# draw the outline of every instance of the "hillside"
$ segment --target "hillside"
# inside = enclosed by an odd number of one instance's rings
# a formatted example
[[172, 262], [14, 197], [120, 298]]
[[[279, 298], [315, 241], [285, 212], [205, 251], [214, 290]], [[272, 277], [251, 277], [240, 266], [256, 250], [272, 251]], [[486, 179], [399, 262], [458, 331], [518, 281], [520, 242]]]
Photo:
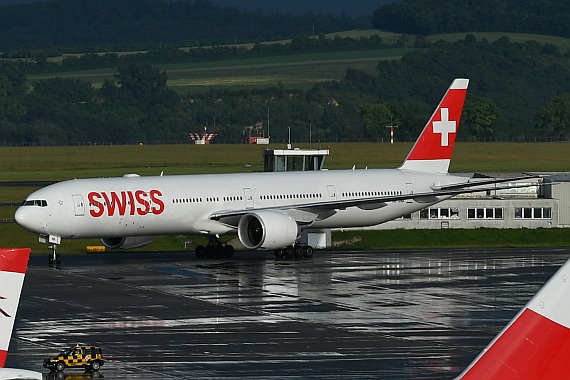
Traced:
[[563, 0], [505, 0], [499, 1], [492, 0], [464, 1], [452, 0], [404, 0], [381, 6], [374, 12], [373, 23], [375, 28], [400, 33], [428, 35], [439, 33], [478, 32], [500, 32], [527, 33], [565, 37], [570, 37], [570, 2]]
[[358, 20], [345, 15], [319, 14], [303, 14], [299, 15], [240, 10], [233, 8], [221, 8], [206, 0], [168, 2], [149, 0], [102, 0], [94, 1], [72, 0], [53, 0], [49, 1], [0, 7], [0, 50], [39, 49], [46, 51], [79, 52], [106, 50], [132, 50], [156, 48], [161, 45], [194, 46], [270, 40], [289, 38], [299, 34], [325, 33], [369, 26], [369, 19]]
[[323, 13], [331, 13], [337, 15], [344, 13], [352, 17], [371, 16], [380, 3], [388, 4], [396, 0], [386, 0], [382, 1], [374, 0], [361, 0], [350, 2], [343, 0], [314, 0], [310, 1], [302, 0], [287, 0], [289, 1], [276, 0], [212, 0], [212, 3], [223, 8], [229, 6], [234, 7], [240, 10], [247, 9], [251, 11], [258, 9], [270, 13], [272, 12], [297, 14], [312, 13], [316, 14]]
[[[0, 18], [11, 17], [0, 31], [8, 36], [0, 41], [18, 44], [33, 35], [33, 44], [45, 44], [57, 58], [40, 49], [6, 51], [0, 69], [0, 137], [4, 144], [42, 144], [161, 143], [186, 141], [186, 133], [206, 127], [226, 142], [243, 142], [245, 127], [266, 119], [271, 112], [272, 138], [281, 141], [286, 140], [288, 127], [300, 139], [319, 141], [383, 140], [387, 137], [386, 123], [397, 122], [399, 141], [414, 139], [443, 91], [455, 77], [471, 78], [460, 140], [475, 141], [514, 140], [565, 140], [570, 138], [569, 94], [570, 60], [568, 38], [517, 34], [509, 36], [490, 33], [468, 33], [429, 37], [383, 32], [367, 33], [298, 34], [278, 42], [221, 45], [214, 42], [249, 38], [265, 39], [260, 30], [274, 37], [315, 24], [315, 29], [338, 28], [334, 21], [353, 22], [347, 17], [305, 15], [297, 17], [220, 8], [207, 1], [166, 3], [148, 0], [101, 1], [58, 0], [50, 2], [0, 8]], [[153, 47], [140, 52], [124, 51], [116, 52], [60, 55], [60, 50], [78, 46], [91, 52], [116, 44], [131, 47], [149, 44]], [[187, 33], [198, 27], [204, 39], [193, 43], [212, 41], [213, 45], [179, 48], [177, 43], [187, 42]], [[416, 6], [431, 4], [431, 0], [417, 0], [403, 3]], [[175, 44], [167, 44], [168, 38], [176, 33]], [[31, 19], [39, 24], [23, 28]], [[161, 29], [162, 34], [152, 35], [154, 28]], [[485, 20], [472, 28], [484, 28]], [[209, 22], [215, 15], [224, 19]], [[264, 23], [272, 23], [271, 28], [263, 28]], [[121, 11], [110, 15], [109, 9]], [[466, 14], [473, 10], [466, 5]]]
[[[211, 0], [211, 3], [221, 8], [228, 7], [233, 7], [241, 11], [246, 10], [253, 11], [260, 10], [265, 13], [285, 13], [298, 14], [313, 13], [317, 14], [322, 13], [331, 13], [337, 15], [344, 13], [352, 17], [371, 16], [374, 11], [378, 6], [379, 0], [360, 0], [356, 2], [348, 2], [344, 0], [315, 0], [311, 1], [301, 0], [291, 0], [287, 1], [275, 0]], [[40, 1], [51, 1], [49, 0], [0, 0], [0, 6], [7, 5], [34, 3]], [[396, 0], [384, 0], [383, 3], [390, 3]], [[167, 1], [172, 3], [173, 0]]]

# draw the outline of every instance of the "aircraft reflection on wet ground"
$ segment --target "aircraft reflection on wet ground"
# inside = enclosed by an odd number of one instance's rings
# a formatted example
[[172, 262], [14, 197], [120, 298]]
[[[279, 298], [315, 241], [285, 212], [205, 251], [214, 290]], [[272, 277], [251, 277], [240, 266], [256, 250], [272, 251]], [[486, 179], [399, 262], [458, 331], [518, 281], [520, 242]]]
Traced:
[[431, 379], [452, 378], [459, 373], [532, 296], [570, 255], [570, 249], [482, 250], [468, 250], [377, 252], [318, 252], [312, 260], [276, 261], [271, 254], [242, 253], [230, 260], [198, 260], [185, 253], [118, 253], [68, 256], [61, 270], [47, 269], [44, 255], [32, 257], [25, 284], [7, 365], [41, 371], [41, 360], [48, 352], [79, 342], [101, 344], [106, 361], [103, 373], [106, 379], [132, 379], [146, 377], [166, 379], [185, 378], [342, 378]]

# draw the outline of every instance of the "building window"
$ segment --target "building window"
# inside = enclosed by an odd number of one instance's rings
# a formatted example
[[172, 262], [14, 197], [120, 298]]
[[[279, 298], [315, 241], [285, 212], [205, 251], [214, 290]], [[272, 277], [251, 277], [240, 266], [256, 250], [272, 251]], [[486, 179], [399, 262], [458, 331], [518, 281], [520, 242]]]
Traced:
[[525, 208], [517, 207], [515, 210], [515, 219], [551, 219], [552, 215], [551, 208], [547, 207], [542, 208], [538, 207], [531, 208], [529, 207]]
[[459, 208], [429, 208], [427, 209], [420, 210], [420, 219], [459, 219]]
[[467, 208], [467, 219], [503, 219], [503, 208]]

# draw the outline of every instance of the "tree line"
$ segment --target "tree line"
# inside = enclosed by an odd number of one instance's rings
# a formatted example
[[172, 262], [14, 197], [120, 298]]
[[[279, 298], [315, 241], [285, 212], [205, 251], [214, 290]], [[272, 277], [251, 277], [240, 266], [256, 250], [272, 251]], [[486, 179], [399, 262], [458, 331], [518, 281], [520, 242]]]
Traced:
[[[128, 54], [108, 53], [101, 54], [89, 53], [78, 55], [66, 56], [59, 62], [49, 60], [47, 55], [41, 52], [34, 52], [29, 60], [14, 60], [14, 64], [19, 65], [22, 71], [29, 74], [67, 72], [90, 69], [110, 68], [129, 63], [171, 64], [180, 63], [218, 61], [245, 58], [278, 56], [296, 54], [304, 54], [326, 52], [387, 49], [396, 46], [392, 44], [385, 44], [380, 36], [376, 35], [355, 38], [337, 36], [333, 38], [327, 38], [322, 34], [314, 38], [307, 36], [299, 36], [292, 38], [290, 42], [269, 44], [256, 42], [251, 48], [238, 45], [227, 45], [182, 49], [174, 46], [164, 45], [148, 51]], [[1, 58], [10, 59], [9, 54], [4, 52]]]
[[207, 0], [179, 0], [170, 2], [151, 0], [99, 0], [95, 1], [73, 0], [52, 0], [25, 4], [0, 7], [0, 50], [15, 57], [22, 51], [40, 50], [49, 55], [106, 51], [127, 51], [155, 49], [161, 44], [176, 46], [195, 46], [232, 44], [245, 42], [286, 39], [300, 34], [327, 33], [370, 26], [370, 18], [351, 18], [345, 14], [338, 16], [330, 14], [308, 14], [300, 15], [243, 11], [231, 7], [219, 8]]
[[500, 139], [570, 139], [570, 97], [567, 85], [570, 81], [569, 55], [560, 55], [555, 48], [534, 42], [513, 43], [506, 36], [492, 43], [468, 35], [461, 41], [429, 43], [419, 36], [414, 43], [426, 47], [407, 54], [399, 61], [379, 61], [375, 75], [348, 68], [343, 80], [317, 84], [308, 90], [290, 90], [280, 86], [261, 89], [239, 90], [215, 90], [205, 93], [179, 95], [167, 87], [167, 75], [149, 63], [126, 63], [120, 65], [114, 80], [107, 80], [100, 89], [93, 88], [90, 83], [74, 78], [55, 78], [39, 81], [30, 90], [25, 86], [26, 78], [18, 65], [8, 62], [0, 63], [0, 144], [166, 143], [187, 141], [186, 133], [200, 131], [207, 126], [210, 133], [218, 133], [218, 141], [244, 142], [244, 127], [266, 120], [268, 111], [271, 116], [271, 137], [276, 141], [286, 141], [289, 127], [295, 139], [318, 141], [330, 141], [362, 139], [387, 140], [389, 132], [385, 125], [398, 125], [397, 140], [414, 140], [453, 78], [466, 77], [471, 79], [458, 140], [485, 141]]
[[401, 33], [426, 35], [444, 33], [471, 32], [504, 32], [527, 33], [565, 37], [570, 38], [570, 3], [565, 0], [504, 0], [500, 1], [488, 0], [403, 0], [397, 2], [386, 4], [376, 9], [373, 15], [373, 22], [374, 28]]

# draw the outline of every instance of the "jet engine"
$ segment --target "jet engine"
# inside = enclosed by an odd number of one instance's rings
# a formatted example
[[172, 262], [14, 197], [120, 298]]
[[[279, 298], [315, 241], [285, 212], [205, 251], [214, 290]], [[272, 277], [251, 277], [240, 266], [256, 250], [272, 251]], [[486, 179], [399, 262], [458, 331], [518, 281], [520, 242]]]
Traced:
[[108, 248], [113, 249], [129, 249], [138, 248], [150, 244], [154, 239], [154, 237], [144, 236], [139, 237], [114, 237], [102, 238], [100, 239], [103, 245]]
[[244, 215], [240, 220], [238, 224], [238, 237], [241, 243], [248, 249], [258, 249], [258, 248], [270, 250], [275, 249], [281, 249], [295, 244], [298, 233], [298, 227], [296, 221], [290, 216], [284, 212], [268, 210], [261, 210]]

